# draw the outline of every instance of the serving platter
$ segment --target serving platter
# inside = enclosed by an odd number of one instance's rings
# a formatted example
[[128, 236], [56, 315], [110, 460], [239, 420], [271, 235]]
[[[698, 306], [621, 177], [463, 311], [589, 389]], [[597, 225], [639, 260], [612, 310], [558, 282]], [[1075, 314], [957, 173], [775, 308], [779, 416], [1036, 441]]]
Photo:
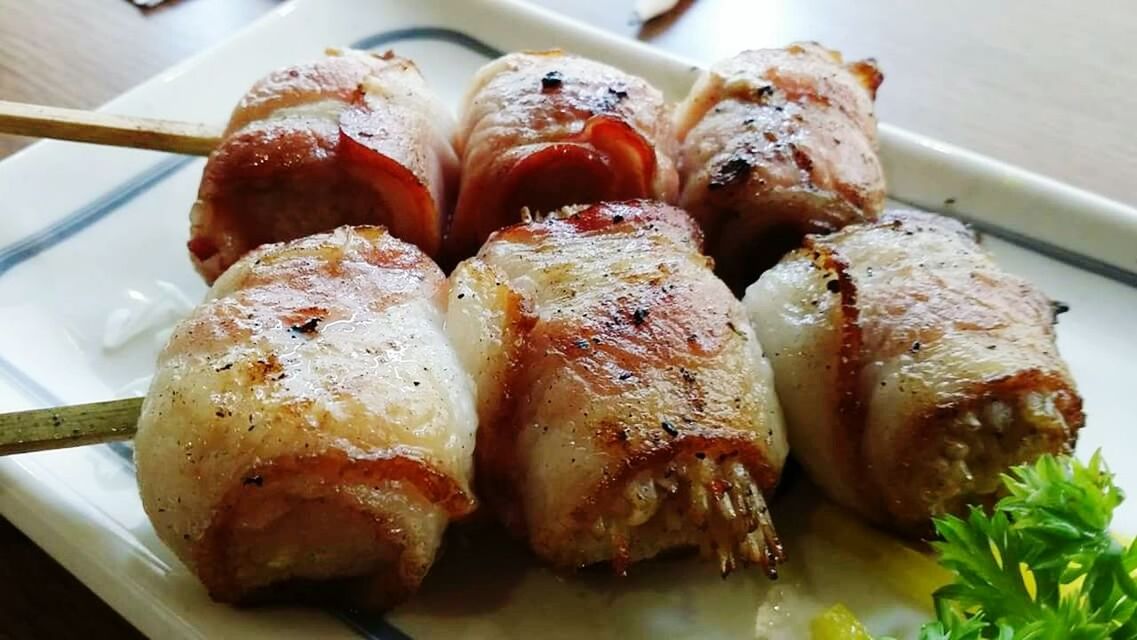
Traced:
[[[757, 572], [738, 572], [724, 580], [711, 568], [680, 557], [638, 565], [624, 581], [598, 570], [565, 577], [540, 568], [516, 545], [488, 531], [458, 531], [417, 597], [384, 617], [345, 609], [285, 608], [239, 610], [211, 602], [193, 577], [155, 537], [138, 501], [129, 446], [114, 444], [0, 459], [0, 511], [146, 634], [157, 637], [232, 636], [257, 633], [285, 637], [581, 637], [802, 637], [814, 612], [838, 601], [850, 606], [875, 633], [904, 636], [929, 615], [930, 591], [882, 572], [880, 558], [847, 540], [870, 534], [820, 501], [802, 479], [790, 477], [773, 507], [791, 560], [780, 582], [771, 585]], [[184, 253], [188, 216], [203, 160], [140, 151], [44, 141], [0, 163], [0, 192], [5, 195], [0, 237], [0, 294], [7, 331], [0, 332], [0, 411], [141, 395], [167, 330], [206, 290]], [[1072, 307], [1059, 324], [1059, 344], [1084, 394], [1089, 421], [1077, 449], [1082, 457], [1103, 448], [1123, 487], [1137, 492], [1137, 470], [1126, 464], [1137, 452], [1126, 430], [1126, 403], [1137, 389], [1137, 342], [1130, 337], [1137, 299], [1137, 210], [882, 124], [882, 153], [894, 203], [942, 211], [973, 222], [1003, 266], [1036, 282], [1046, 293]], [[687, 92], [697, 65], [523, 4], [506, 0], [458, 3], [387, 0], [293, 0], [223, 45], [161, 75], [103, 107], [116, 113], [220, 123], [249, 84], [270, 69], [316, 57], [327, 45], [394, 50], [416, 61], [438, 94], [455, 106], [475, 68], [505, 50], [562, 47], [645, 76], [674, 100]], [[1116, 529], [1137, 532], [1137, 502], [1120, 509]]]

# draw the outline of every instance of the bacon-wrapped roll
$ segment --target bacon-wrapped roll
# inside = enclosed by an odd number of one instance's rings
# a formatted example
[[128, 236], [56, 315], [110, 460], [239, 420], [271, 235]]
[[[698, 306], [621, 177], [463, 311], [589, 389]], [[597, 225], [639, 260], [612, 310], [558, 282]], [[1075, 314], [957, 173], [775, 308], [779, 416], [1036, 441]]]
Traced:
[[697, 547], [718, 561], [724, 574], [738, 563], [757, 562], [773, 575], [781, 551], [763, 496], [777, 484], [787, 451], [781, 415], [768, 364], [739, 303], [713, 273], [701, 252], [698, 228], [683, 211], [661, 204], [643, 201], [567, 208], [542, 221], [512, 226], [493, 235], [476, 257], [461, 263], [451, 278], [447, 330], [479, 389], [478, 475], [482, 494], [514, 532], [527, 538], [536, 553], [555, 565], [568, 568], [609, 561], [620, 573], [632, 562], [678, 547]]
[[1031, 284], [1000, 269], [961, 223], [930, 214], [892, 211], [876, 222], [854, 225], [828, 236], [807, 236], [805, 247], [790, 254], [748, 289], [744, 300], [757, 333], [772, 361], [794, 452], [816, 482], [835, 499], [880, 524], [913, 534], [927, 533], [930, 515], [962, 511], [967, 504], [989, 501], [1000, 485], [999, 475], [1011, 465], [1027, 462], [1046, 452], [1069, 452], [1084, 421], [1080, 398], [1055, 343], [1052, 303]]
[[874, 95], [883, 78], [872, 60], [843, 64], [840, 54], [812, 43], [800, 43], [781, 49], [746, 51], [714, 65], [697, 81], [674, 115], [680, 142], [681, 205], [701, 223], [717, 270], [733, 288], [744, 288], [786, 251], [798, 247], [803, 234], [835, 231], [849, 223], [876, 218], [885, 200], [884, 176], [876, 150], [876, 125], [873, 110]]
[[492, 231], [519, 221], [522, 206], [537, 211], [551, 211], [566, 205], [645, 197], [673, 203], [677, 196], [678, 178], [674, 162], [675, 144], [667, 107], [661, 93], [644, 80], [602, 63], [556, 51], [512, 53], [487, 64], [476, 74], [465, 102], [456, 144], [462, 159], [461, 191], [447, 242], [448, 254], [456, 260], [471, 256]]
[[289, 240], [349, 224], [384, 224], [396, 237], [415, 244], [432, 257], [437, 254], [457, 180], [458, 160], [450, 142], [454, 124], [448, 110], [430, 90], [412, 62], [389, 53], [380, 55], [348, 50], [329, 50], [327, 57], [315, 62], [278, 70], [256, 83], [235, 108], [221, 144], [210, 156], [191, 215], [190, 254], [198, 271], [211, 282], [246, 252], [263, 243]]
[[[207, 300], [177, 327], [163, 353], [142, 411], [136, 439], [136, 460], [143, 504], [160, 538], [197, 574], [215, 599], [244, 602], [285, 595], [347, 593], [371, 606], [385, 607], [412, 593], [430, 567], [447, 523], [474, 509], [471, 488], [476, 419], [473, 387], [443, 329], [446, 283], [440, 270], [420, 251], [375, 227], [342, 227], [333, 232], [257, 249], [229, 269], [214, 285]], [[312, 581], [338, 580], [343, 589], [302, 589]]]

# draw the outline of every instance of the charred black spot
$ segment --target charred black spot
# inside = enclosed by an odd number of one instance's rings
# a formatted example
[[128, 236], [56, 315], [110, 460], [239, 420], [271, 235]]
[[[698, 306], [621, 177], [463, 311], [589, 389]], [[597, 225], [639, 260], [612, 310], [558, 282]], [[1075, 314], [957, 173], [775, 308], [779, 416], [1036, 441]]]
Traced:
[[541, 82], [542, 91], [545, 92], [554, 91], [560, 88], [563, 84], [563, 75], [558, 71], [550, 71], [542, 77]]
[[616, 224], [621, 223], [625, 220], [624, 216], [618, 214], [614, 216], [613, 215], [612, 222]]
[[678, 430], [670, 422], [666, 421], [661, 421], [661, 428], [671, 436], [674, 437], [678, 436], [679, 434]]
[[617, 101], [622, 100], [628, 97], [628, 93], [625, 87], [621, 86], [617, 86], [615, 87], [609, 87], [607, 90], [610, 95], [614, 97]]
[[313, 317], [301, 324], [292, 326], [291, 329], [294, 333], [303, 334], [309, 334], [315, 332], [322, 318]]
[[762, 102], [767, 98], [774, 94], [774, 87], [771, 85], [764, 85], [766, 86], [759, 87], [753, 90], [753, 96], [755, 101]]
[[1058, 316], [1067, 312], [1072, 308], [1066, 303], [1059, 301], [1051, 301], [1052, 323], [1057, 324], [1058, 322]]
[[634, 310], [632, 315], [633, 321], [634, 326], [640, 326], [644, 324], [647, 318], [650, 313], [650, 310], [642, 308], [638, 308]]
[[748, 178], [752, 170], [751, 164], [744, 158], [733, 158], [722, 165], [717, 170], [709, 183], [708, 188], [713, 190], [720, 189], [743, 182]]
[[229, 363], [215, 369], [215, 372], [220, 372], [228, 370], [232, 368], [233, 364], [234, 363]]
[[264, 485], [264, 480], [262, 476], [258, 475], [253, 475], [243, 479], [242, 484], [246, 486], [250, 485], [254, 485], [260, 487]]
[[634, 375], [630, 372], [623, 372], [625, 373], [621, 373], [618, 377], [619, 380], [624, 381], [625, 381], [629, 379]]
[[838, 281], [834, 279], [835, 280], [828, 280], [826, 283], [826, 288], [832, 293], [837, 294], [840, 290], [840, 286]]

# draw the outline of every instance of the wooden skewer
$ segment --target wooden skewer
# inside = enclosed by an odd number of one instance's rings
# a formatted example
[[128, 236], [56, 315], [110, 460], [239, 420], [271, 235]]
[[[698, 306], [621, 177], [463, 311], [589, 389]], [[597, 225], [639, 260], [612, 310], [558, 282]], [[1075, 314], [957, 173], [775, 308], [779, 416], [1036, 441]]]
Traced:
[[86, 445], [131, 439], [135, 435], [137, 421], [141, 412], [142, 397], [0, 414], [0, 456], [21, 453]]
[[207, 155], [220, 143], [222, 131], [219, 127], [204, 124], [125, 116], [7, 101], [0, 101], [0, 133], [136, 148], [165, 151], [189, 155]]

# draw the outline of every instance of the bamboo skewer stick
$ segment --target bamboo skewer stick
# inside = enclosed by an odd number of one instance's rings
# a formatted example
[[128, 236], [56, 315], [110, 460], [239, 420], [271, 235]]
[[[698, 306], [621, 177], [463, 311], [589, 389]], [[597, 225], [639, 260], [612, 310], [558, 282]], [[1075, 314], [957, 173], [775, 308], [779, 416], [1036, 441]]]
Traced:
[[[221, 141], [222, 129], [210, 125], [117, 115], [0, 100], [0, 133], [163, 151], [191, 155], [208, 155]], [[0, 414], [0, 456], [131, 439], [135, 433], [142, 402], [141, 397], [119, 400]]]
[[219, 127], [203, 124], [107, 114], [99, 112], [69, 109], [0, 100], [0, 133], [24, 136], [39, 137], [90, 143], [164, 151], [189, 155], [207, 155], [220, 143], [222, 131]]
[[142, 404], [142, 397], [0, 414], [0, 456], [21, 453], [86, 445], [131, 439], [134, 435]]

